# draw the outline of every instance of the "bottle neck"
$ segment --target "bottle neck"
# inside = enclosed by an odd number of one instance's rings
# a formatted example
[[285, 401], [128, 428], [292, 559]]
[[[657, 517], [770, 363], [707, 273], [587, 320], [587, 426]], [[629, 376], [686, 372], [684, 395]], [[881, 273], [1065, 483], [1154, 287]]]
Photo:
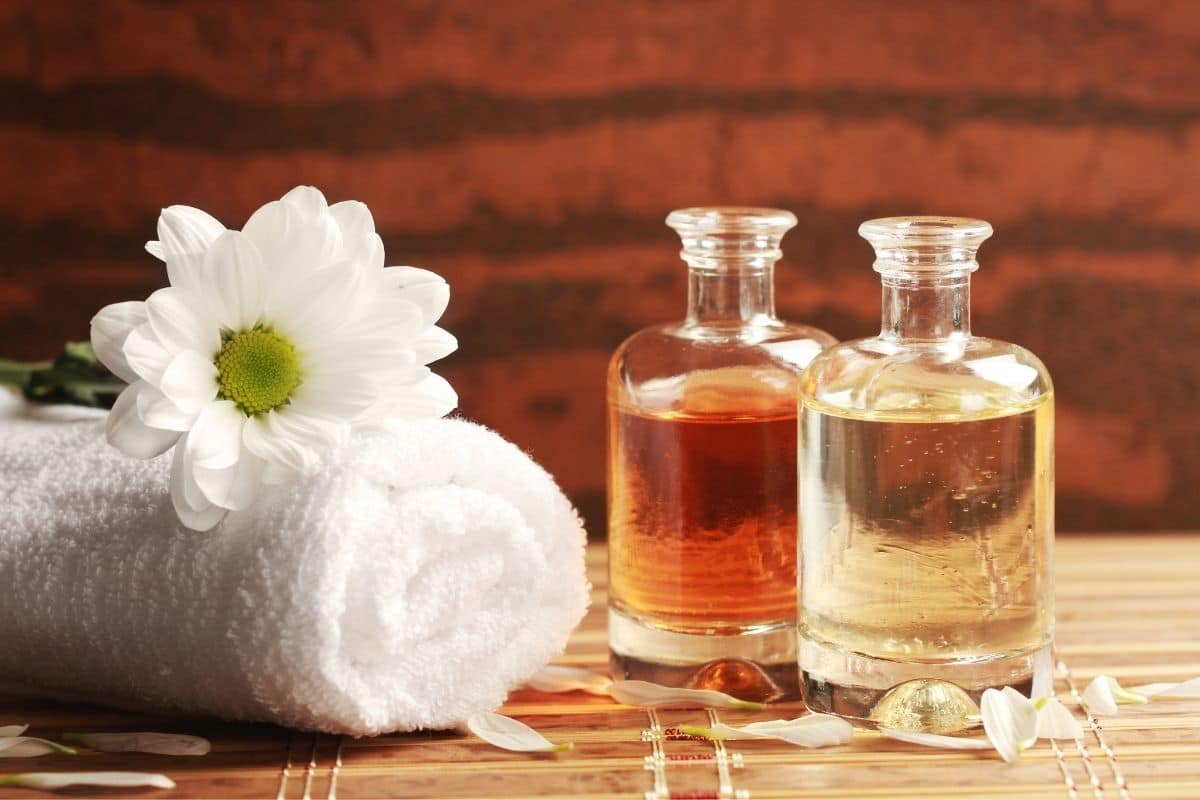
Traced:
[[772, 322], [776, 320], [773, 285], [773, 265], [719, 270], [690, 268], [689, 273], [689, 294], [687, 324], [714, 324], [719, 323], [756, 324]]
[[882, 338], [940, 342], [970, 336], [970, 271], [962, 271], [948, 274], [924, 275], [909, 273], [882, 273]]

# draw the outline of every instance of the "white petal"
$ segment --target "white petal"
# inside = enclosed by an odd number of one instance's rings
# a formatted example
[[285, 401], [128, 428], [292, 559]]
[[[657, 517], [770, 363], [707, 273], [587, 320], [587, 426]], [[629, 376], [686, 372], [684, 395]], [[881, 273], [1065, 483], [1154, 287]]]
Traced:
[[282, 202], [289, 204], [296, 209], [302, 219], [311, 221], [317, 219], [326, 214], [329, 209], [326, 198], [316, 187], [302, 185], [294, 188], [288, 192], [281, 198]]
[[417, 360], [422, 364], [427, 364], [440, 359], [457, 350], [458, 344], [456, 337], [441, 328], [433, 326], [420, 336], [414, 344]]
[[303, 349], [327, 340], [330, 332], [355, 319], [358, 313], [356, 301], [362, 286], [363, 268], [348, 261], [298, 276], [282, 272], [272, 276], [272, 286], [265, 303], [266, 314], [282, 334]]
[[410, 380], [405, 383], [414, 383], [424, 378], [429, 372], [417, 363], [411, 342], [395, 342], [372, 338], [347, 338], [335, 337], [332, 341], [313, 347], [303, 348], [302, 355], [306, 372], [311, 375], [375, 374], [381, 377], [386, 373], [388, 380], [409, 373]]
[[792, 720], [775, 720], [759, 722], [737, 727], [722, 723], [714, 724], [706, 735], [724, 739], [745, 739], [764, 738], [781, 740], [797, 746], [810, 748], [841, 745], [851, 740], [854, 727], [845, 720], [832, 715], [812, 713]]
[[263, 315], [266, 278], [264, 262], [258, 248], [246, 234], [238, 231], [228, 231], [217, 239], [207, 253], [203, 268], [211, 313], [221, 327], [237, 331], [252, 328]]
[[338, 419], [351, 419], [370, 407], [380, 397], [380, 387], [369, 377], [362, 375], [340, 375], [336, 376], [310, 375], [297, 389], [294, 394], [294, 401], [317, 410], [320, 414]]
[[879, 732], [889, 738], [924, 746], [948, 749], [981, 750], [988, 750], [993, 749], [992, 743], [985, 739], [971, 738], [934, 734], [922, 732], [888, 728], [878, 728]]
[[186, 440], [177, 446], [172, 467], [170, 490], [172, 503], [181, 522], [188, 528], [199, 531], [206, 531], [216, 526], [228, 512], [208, 501], [196, 484], [186, 455]]
[[179, 438], [179, 432], [150, 427], [143, 423], [138, 414], [137, 405], [139, 394], [149, 386], [143, 381], [138, 381], [124, 389], [118, 397], [109, 413], [106, 424], [106, 437], [108, 442], [127, 456], [142, 459], [153, 458], [171, 448]]
[[1054, 693], [1053, 685], [1054, 679], [1054, 668], [1052, 651], [1046, 647], [1035, 656], [1030, 697], [1034, 699], [1042, 697], [1052, 697]]
[[1015, 761], [1019, 754], [1033, 744], [1037, 737], [1037, 711], [1032, 702], [1010, 687], [1005, 687], [1003, 691], [988, 688], [983, 692], [980, 705], [983, 725], [989, 741], [1006, 762]]
[[610, 690], [611, 696], [620, 703], [627, 705], [651, 708], [722, 708], [752, 710], [759, 710], [764, 707], [762, 703], [741, 700], [721, 692], [710, 690], [701, 690], [667, 687], [648, 682], [635, 680], [624, 680], [614, 682]]
[[161, 392], [185, 414], [196, 415], [216, 398], [218, 389], [218, 371], [212, 360], [192, 350], [184, 350], [175, 357], [164, 371], [160, 383]]
[[532, 676], [527, 682], [530, 687], [536, 690], [549, 693], [558, 693], [577, 690], [600, 696], [609, 696], [612, 679], [607, 675], [580, 668], [555, 665], [547, 665]]
[[329, 211], [332, 215], [347, 239], [357, 239], [376, 232], [373, 217], [368, 206], [360, 201], [348, 200], [328, 206]]
[[215, 355], [220, 346], [220, 332], [218, 326], [209, 317], [207, 310], [199, 307], [200, 303], [186, 291], [172, 286], [155, 291], [146, 301], [148, 319], [157, 338], [164, 348], [173, 354], [185, 350], [195, 350], [211, 357]]
[[384, 268], [384, 279], [387, 286], [402, 287], [408, 287], [430, 283], [445, 283], [444, 278], [433, 271], [411, 266], [396, 266]]
[[1138, 695], [1148, 698], [1183, 698], [1200, 699], [1200, 677], [1177, 683], [1157, 683], [1134, 687], [1127, 692], [1132, 695]]
[[1086, 710], [1094, 715], [1101, 716], [1116, 715], [1118, 711], [1116, 700], [1114, 696], [1110, 678], [1106, 676], [1096, 676], [1081, 695], [1082, 702]]
[[401, 288], [403, 297], [417, 304], [422, 310], [426, 324], [432, 325], [442, 316], [449, 302], [450, 292], [449, 286], [442, 277], [430, 271], [414, 267], [389, 267], [384, 270], [386, 285]]
[[136, 406], [139, 418], [148, 426], [164, 430], [183, 432], [189, 430], [197, 414], [183, 411], [162, 393], [147, 384], [137, 395]]
[[122, 348], [124, 356], [133, 373], [152, 384], [156, 385], [160, 382], [164, 371], [172, 359], [172, 355], [159, 342], [148, 322], [131, 331], [126, 339]]
[[104, 772], [74, 772], [28, 773], [0, 776], [0, 786], [17, 786], [45, 791], [54, 791], [73, 786], [132, 787], [150, 787], [162, 789], [171, 789], [175, 787], [175, 783], [165, 775], [146, 773], [106, 771]]
[[[395, 293], [395, 290], [383, 289], [381, 295], [375, 294], [375, 301], [356, 309], [352, 318], [347, 320], [339, 330], [340, 336], [349, 339], [386, 342], [390, 350], [411, 348], [414, 340], [432, 327], [426, 322], [422, 311], [416, 304]], [[365, 293], [375, 293], [367, 284], [361, 291]]]
[[[158, 227], [160, 238], [157, 255], [165, 261], [169, 280], [172, 286], [195, 292], [203, 282], [201, 271], [204, 253], [225, 229], [221, 223], [203, 211], [190, 207], [177, 205], [164, 209], [159, 219]], [[151, 243], [147, 243], [147, 249], [154, 253], [150, 247]]]
[[22, 735], [28, 729], [29, 725], [8, 725], [6, 726], [0, 726], [0, 737], [14, 737]]
[[[248, 420], [243, 431], [243, 442], [250, 451], [270, 464], [285, 469], [286, 473], [296, 477], [310, 473], [318, 463], [318, 455], [311, 447], [284, 434], [286, 427], [280, 425], [278, 412], [272, 411], [265, 415], [257, 416]], [[273, 472], [274, 482], [279, 482], [280, 474]]]
[[181, 509], [192, 511], [206, 509], [211, 505], [195, 485], [189, 458], [187, 456], [187, 442], [188, 434], [183, 434], [173, 454], [170, 491], [173, 504], [177, 511]]
[[[329, 207], [329, 211], [341, 231], [343, 246], [341, 258], [370, 266], [370, 262], [374, 257], [374, 240], [378, 239], [372, 215], [364, 203], [352, 200], [337, 203]], [[382, 267], [382, 259], [378, 265]]]
[[160, 241], [154, 240], [150, 240], [145, 243], [144, 247], [147, 252], [160, 260], [165, 260], [165, 251]]
[[267, 463], [243, 446], [237, 460], [233, 465], [220, 469], [209, 469], [193, 464], [195, 481], [208, 500], [216, 505], [229, 510], [240, 510], [252, 504], [261, 490], [263, 473]]
[[177, 254], [187, 255], [204, 252], [218, 236], [225, 231], [225, 227], [213, 217], [200, 209], [182, 205], [174, 205], [162, 210], [158, 222], [159, 245], [166, 257]]
[[103, 752], [138, 752], [179, 756], [203, 756], [210, 752], [212, 744], [206, 739], [191, 735], [148, 732], [123, 732], [119, 733], [63, 733], [64, 741], [81, 744], [91, 749]]
[[1114, 697], [1118, 704], [1144, 704], [1149, 702], [1149, 697], [1123, 688], [1116, 679], [1109, 677], [1108, 681]]
[[143, 301], [129, 301], [109, 305], [101, 309], [91, 320], [90, 338], [93, 349], [98, 359], [114, 374], [129, 383], [135, 382], [139, 378], [126, 360], [123, 350], [126, 339], [134, 329], [147, 322], [147, 312]]
[[274, 254], [283, 247], [291, 229], [300, 224], [299, 214], [292, 206], [281, 201], [272, 201], [262, 206], [254, 212], [243, 227], [242, 231], [255, 245], [265, 263], [270, 266], [274, 266]]
[[268, 413], [272, 430], [283, 436], [305, 445], [318, 452], [341, 446], [348, 440], [350, 431], [349, 426], [346, 422], [320, 413], [310, 404], [297, 400], [282, 408]]
[[282, 200], [266, 204], [254, 213], [243, 228], [243, 232], [250, 238], [259, 250], [268, 273], [296, 278], [312, 270], [335, 262], [342, 247], [342, 237], [336, 221], [328, 211], [313, 214], [312, 204]]
[[1041, 738], [1062, 739], [1083, 739], [1083, 730], [1080, 724], [1066, 707], [1054, 697], [1043, 697], [1034, 705], [1041, 704], [1038, 713], [1037, 736]]
[[385, 373], [388, 382], [384, 385], [377, 402], [359, 417], [359, 421], [378, 428], [389, 429], [410, 420], [433, 420], [450, 413], [458, 404], [458, 394], [446, 379], [432, 373], [427, 366], [416, 369], [403, 368], [394, 373]]
[[188, 436], [187, 445], [188, 455], [193, 468], [205, 468], [211, 470], [220, 470], [236, 464], [241, 450], [242, 430], [247, 417], [230, 401], [220, 400], [209, 404], [201, 411]]
[[394, 420], [415, 420], [440, 418], [454, 410], [458, 404], [458, 396], [452, 386], [441, 376], [431, 373], [418, 384], [407, 387], [402, 391], [389, 392], [384, 398], [385, 410], [387, 417]]
[[196, 511], [202, 511], [208, 509], [212, 504], [207, 499], [195, 482], [191, 461], [187, 456], [186, 434], [175, 450], [172, 468], [172, 484], [171, 488], [173, 499], [177, 499], [176, 506]]
[[571, 749], [571, 743], [554, 744], [525, 724], [513, 719], [491, 712], [480, 712], [471, 716], [466, 723], [466, 728], [477, 737], [501, 749], [519, 752], [558, 752]]
[[14, 758], [35, 757], [55, 753], [75, 755], [75, 750], [45, 739], [21, 736], [0, 738], [0, 758]]
[[358, 256], [361, 263], [374, 273], [378, 274], [384, 269], [385, 261], [385, 254], [382, 239], [377, 233], [373, 233], [366, 237], [366, 245], [360, 249]]

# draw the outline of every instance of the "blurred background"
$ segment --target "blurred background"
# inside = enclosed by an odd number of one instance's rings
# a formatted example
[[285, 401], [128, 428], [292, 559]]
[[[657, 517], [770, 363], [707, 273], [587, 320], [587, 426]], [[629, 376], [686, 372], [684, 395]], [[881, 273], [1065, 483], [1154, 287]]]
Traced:
[[391, 264], [417, 264], [443, 273], [455, 292], [445, 322], [462, 346], [438, 368], [460, 391], [462, 412], [496, 429], [538, 457], [577, 501], [596, 536], [604, 532], [604, 370], [613, 347], [641, 326], [682, 316], [686, 291], [677, 238], [661, 221], [673, 207], [751, 203], [788, 208], [800, 217], [776, 276], [781, 315], [849, 338], [879, 331], [879, 290], [869, 247], [854, 233], [861, 219], [924, 212], [983, 217], [997, 228], [973, 281], [973, 331], [1027, 345], [1047, 362], [1058, 390], [1058, 520], [1060, 531], [1200, 527], [1200, 3], [1139, 0], [980, 3], [875, 1], [439, 2], [172, 2], [168, 0], [2, 0], [0, 24], [0, 353], [30, 359], [54, 356], [66, 339], [86, 338], [90, 316], [105, 303], [144, 297], [167, 281], [160, 263], [142, 251], [162, 205], [192, 204], [239, 228], [253, 209], [300, 183], [315, 184], [334, 200], [357, 198], [371, 205]]

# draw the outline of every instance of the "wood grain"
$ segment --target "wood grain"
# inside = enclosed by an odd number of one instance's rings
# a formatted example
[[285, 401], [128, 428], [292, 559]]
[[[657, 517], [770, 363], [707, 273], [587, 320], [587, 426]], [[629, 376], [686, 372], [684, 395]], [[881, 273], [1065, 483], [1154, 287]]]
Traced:
[[455, 293], [446, 323], [463, 345], [442, 367], [460, 390], [464, 410], [535, 453], [580, 505], [597, 536], [605, 531], [601, 379], [606, 357], [628, 333], [681, 315], [685, 283], [676, 240], [660, 221], [674, 207], [710, 203], [775, 204], [798, 213], [777, 279], [781, 313], [848, 338], [871, 334], [878, 326], [878, 284], [855, 228], [863, 218], [900, 213], [953, 213], [987, 218], [998, 233], [984, 248], [973, 299], [975, 331], [1028, 345], [1050, 366], [1058, 397], [1058, 518], [1060, 530], [1197, 528], [1200, 520], [1193, 489], [1200, 477], [1200, 224], [1200, 5], [1183, 2], [1025, 2], [962, 4], [916, 0], [627, 2], [262, 2], [10, 0], [0, 6], [0, 327], [4, 355], [41, 359], [84, 332], [102, 304], [145, 296], [164, 283], [163, 269], [141, 251], [162, 205], [196, 204], [237, 228], [257, 206], [302, 181], [370, 204], [392, 263], [421, 263], [446, 275]]
[[[201, 758], [83, 752], [80, 756], [2, 761], [3, 771], [125, 769], [167, 772], [179, 785], [173, 792], [144, 792], [147, 797], [212, 798], [394, 798], [398, 797], [463, 798], [575, 795], [595, 800], [630, 797], [871, 799], [938, 798], [977, 800], [1070, 798], [1066, 780], [1073, 781], [1078, 797], [1193, 800], [1200, 795], [1200, 701], [1160, 701], [1147, 706], [1122, 706], [1119, 716], [1101, 719], [1080, 748], [1060, 742], [1061, 760], [1045, 741], [1009, 766], [990, 753], [925, 749], [862, 732], [846, 746], [809, 751], [767, 741], [729, 742], [721, 748], [671, 733], [678, 724], [706, 724], [705, 711], [664, 711], [653, 714], [580, 693], [552, 695], [525, 689], [514, 691], [503, 711], [535, 727], [553, 741], [574, 741], [574, 750], [562, 756], [532, 756], [502, 752], [464, 734], [429, 732], [357, 740], [206, 720], [168, 718], [0, 695], [0, 723], [32, 723], [32, 734], [53, 737], [66, 730], [163, 730], [205, 735], [214, 741], [213, 753]], [[1200, 536], [1194, 535], [1082, 535], [1060, 540], [1057, 546], [1058, 655], [1063, 663], [1055, 684], [1059, 697], [1083, 719], [1071, 692], [1101, 673], [1116, 677], [1125, 685], [1186, 679], [1200, 674], [1200, 620], [1195, 565], [1200, 562]], [[602, 670], [607, 660], [604, 624], [604, 551], [595, 545], [589, 552], [589, 575], [595, 586], [594, 606], [559, 661]], [[798, 703], [754, 713], [719, 711], [719, 719], [735, 724], [802, 712]], [[43, 796], [29, 791], [0, 789], [0, 798]]]

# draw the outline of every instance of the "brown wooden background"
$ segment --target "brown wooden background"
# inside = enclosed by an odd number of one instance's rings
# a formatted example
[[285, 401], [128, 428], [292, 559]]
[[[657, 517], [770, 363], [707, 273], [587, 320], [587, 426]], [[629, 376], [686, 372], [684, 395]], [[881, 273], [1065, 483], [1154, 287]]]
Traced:
[[684, 271], [663, 215], [684, 204], [749, 203], [790, 207], [800, 218], [777, 276], [782, 312], [847, 338], [878, 330], [878, 291], [868, 248], [854, 234], [860, 219], [921, 212], [981, 216], [996, 225], [974, 292], [975, 331], [1024, 343], [1045, 359], [1059, 388], [1059, 522], [1062, 529], [1200, 528], [1200, 402], [1200, 3], [1111, 0], [1107, 2], [547, 2], [221, 2], [3, 0], [0, 20], [0, 352], [23, 357], [49, 356], [64, 338], [83, 338], [92, 312], [107, 302], [143, 297], [166, 280], [160, 266], [141, 249], [163, 204], [194, 203], [237, 228], [256, 206], [301, 182], [371, 204], [392, 263], [417, 263], [445, 274], [456, 292], [446, 321], [462, 348], [442, 366], [463, 397], [462, 409], [525, 446], [561, 479], [599, 533], [603, 523], [603, 371], [611, 349], [632, 330], [682, 313]]

